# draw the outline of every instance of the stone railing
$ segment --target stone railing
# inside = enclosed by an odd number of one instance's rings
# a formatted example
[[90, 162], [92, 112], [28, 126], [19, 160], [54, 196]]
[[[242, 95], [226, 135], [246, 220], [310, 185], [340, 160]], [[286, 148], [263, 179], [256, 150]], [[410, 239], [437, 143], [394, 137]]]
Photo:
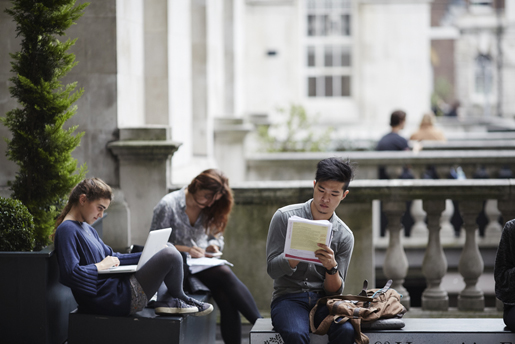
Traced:
[[[479, 248], [476, 220], [486, 200], [497, 200], [497, 206], [505, 220], [515, 218], [515, 179], [492, 180], [356, 180], [351, 183], [350, 193], [337, 209], [337, 214], [354, 231], [355, 245], [344, 293], [359, 293], [364, 278], [375, 283], [377, 266], [381, 266], [385, 277], [394, 280], [394, 287], [404, 295], [403, 302], [408, 308], [411, 303], [410, 296], [403, 284], [410, 270], [410, 263], [406, 256], [401, 218], [406, 209], [406, 201], [421, 200], [423, 209], [427, 214], [427, 230], [421, 232], [426, 238], [423, 248], [425, 252], [421, 268], [428, 287], [422, 293], [422, 309], [446, 311], [449, 307], [448, 292], [442, 288], [441, 281], [447, 273], [449, 264], [441, 241], [442, 215], [446, 207], [446, 199], [459, 200], [459, 209], [464, 222], [465, 241], [459, 241], [461, 251], [452, 264], [456, 265], [465, 285], [458, 295], [458, 309], [464, 311], [485, 309], [484, 293], [477, 286], [478, 280], [484, 272], [484, 263]], [[235, 205], [225, 234], [226, 244], [223, 257], [234, 264], [234, 271], [248, 287], [262, 310], [268, 311], [273, 287], [272, 281], [266, 272], [266, 238], [271, 217], [277, 209], [288, 204], [304, 202], [312, 197], [313, 181], [249, 182], [233, 186]], [[376, 247], [377, 236], [373, 232], [373, 200], [381, 200], [388, 221], [385, 256], [376, 262]]]
[[[422, 148], [422, 150], [511, 150], [515, 149], [515, 139], [496, 139], [494, 140], [454, 140], [446, 142], [434, 141], [422, 141], [418, 143]], [[412, 148], [415, 147], [416, 143], [415, 141], [410, 141], [409, 143]]]
[[428, 166], [434, 166], [436, 171], [440, 178], [448, 178], [451, 168], [461, 167], [467, 178], [472, 178], [479, 169], [483, 169], [490, 178], [497, 178], [502, 170], [507, 170], [515, 171], [515, 150], [423, 150], [417, 153], [410, 151], [364, 151], [301, 153], [270, 153], [254, 154], [247, 157], [246, 181], [269, 180], [308, 180], [314, 178], [317, 162], [325, 158], [335, 156], [349, 159], [358, 165], [356, 179], [377, 179], [379, 166], [384, 166], [388, 175], [392, 178], [398, 178], [401, 174], [404, 166], [409, 166], [415, 178], [421, 178]]

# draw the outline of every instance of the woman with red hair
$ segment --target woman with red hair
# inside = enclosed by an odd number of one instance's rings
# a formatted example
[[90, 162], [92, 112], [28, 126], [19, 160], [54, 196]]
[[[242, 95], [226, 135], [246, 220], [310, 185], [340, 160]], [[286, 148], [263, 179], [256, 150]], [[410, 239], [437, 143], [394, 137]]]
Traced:
[[[154, 209], [151, 230], [172, 227], [172, 233], [169, 240], [179, 251], [189, 253], [194, 259], [222, 251], [224, 246], [223, 236], [233, 204], [233, 197], [228, 180], [222, 172], [214, 169], [207, 169], [194, 178], [188, 186], [165, 195]], [[227, 265], [220, 265], [199, 272], [194, 275], [210, 289], [212, 295], [220, 310], [221, 320], [221, 334], [225, 343], [241, 343], [241, 328], [240, 313], [252, 324], [261, 317], [254, 300], [248, 289], [237, 277]]]

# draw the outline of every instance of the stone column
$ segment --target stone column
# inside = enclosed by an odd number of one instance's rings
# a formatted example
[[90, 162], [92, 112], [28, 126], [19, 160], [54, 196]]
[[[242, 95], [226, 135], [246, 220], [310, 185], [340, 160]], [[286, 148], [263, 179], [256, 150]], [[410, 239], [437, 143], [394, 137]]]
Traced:
[[384, 263], [383, 270], [386, 278], [394, 280], [391, 287], [403, 295], [401, 302], [408, 310], [410, 306], [410, 297], [408, 292], [403, 285], [409, 267], [407, 259], [401, 240], [401, 229], [402, 231], [401, 217], [406, 210], [406, 204], [404, 201], [396, 202], [383, 201], [383, 211], [387, 217], [388, 223], [386, 230], [389, 232], [389, 241]]
[[103, 235], [102, 240], [117, 252], [126, 252], [131, 244], [131, 240], [130, 210], [123, 191], [119, 188], [112, 188], [113, 192], [113, 199], [107, 211], [106, 210], [107, 215], [103, 222]]
[[344, 202], [336, 209], [336, 214], [347, 224], [354, 234], [354, 248], [348, 274], [345, 283], [344, 290], [344, 294], [358, 294], [361, 290], [364, 279], [369, 281], [369, 288], [373, 288], [375, 284], [375, 262], [374, 237], [372, 231], [372, 202]]
[[172, 156], [181, 144], [170, 140], [170, 127], [148, 127], [120, 129], [120, 140], [108, 144], [108, 148], [118, 157], [120, 164], [120, 186], [123, 191], [130, 210], [130, 244], [144, 245], [150, 226], [153, 209], [157, 203], [167, 192], [170, 179], [170, 161]]
[[207, 63], [208, 59], [207, 38], [207, 9], [206, 0], [195, 0], [191, 2], [191, 56], [192, 60], [191, 64], [192, 70], [191, 77], [192, 97], [192, 138], [192, 154], [199, 156], [207, 156], [209, 152], [209, 147], [210, 137], [212, 130], [212, 125], [211, 121], [208, 117]]
[[167, 1], [161, 0], [146, 0], [143, 2], [144, 36], [144, 74], [145, 86], [144, 90], [145, 114], [145, 124], [152, 124], [169, 125], [168, 110], [168, 99], [169, 95], [168, 82], [168, 51], [168, 18]]
[[482, 208], [483, 201], [460, 201], [460, 212], [464, 222], [463, 226], [465, 230], [466, 234], [465, 244], [461, 255], [458, 268], [459, 272], [463, 277], [466, 287], [459, 293], [458, 300], [458, 309], [462, 311], [480, 311], [484, 310], [485, 305], [483, 292], [476, 286], [479, 278], [483, 272], [484, 264], [476, 241], [477, 229], [476, 219]]
[[449, 304], [449, 300], [447, 292], [440, 287], [441, 281], [446, 274], [448, 265], [446, 259], [440, 240], [440, 217], [445, 208], [445, 200], [431, 201], [425, 200], [424, 205], [427, 214], [429, 235], [428, 244], [425, 254], [422, 266], [422, 271], [426, 279], [427, 286], [422, 295], [422, 310], [435, 310], [444, 311], [448, 310]]
[[246, 180], [246, 165], [244, 145], [245, 138], [252, 129], [252, 126], [243, 122], [242, 118], [215, 118], [214, 147], [214, 153], [218, 168], [222, 170], [229, 179], [231, 183], [238, 182], [242, 182]]
[[193, 153], [193, 145], [198, 134], [194, 135], [193, 130], [193, 94], [197, 95], [199, 84], [193, 85], [192, 34], [192, 1], [188, 0], [168, 0], [168, 57], [169, 105], [169, 119], [168, 123], [172, 128], [172, 135], [173, 139], [182, 143], [181, 148], [178, 152], [174, 154], [173, 163], [174, 168], [190, 164]]

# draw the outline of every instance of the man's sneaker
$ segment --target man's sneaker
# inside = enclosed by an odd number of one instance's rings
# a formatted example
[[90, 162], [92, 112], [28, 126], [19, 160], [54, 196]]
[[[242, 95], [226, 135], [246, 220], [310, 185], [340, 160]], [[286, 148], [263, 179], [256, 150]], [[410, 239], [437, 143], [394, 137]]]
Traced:
[[203, 316], [211, 313], [212, 312], [214, 308], [211, 304], [202, 302], [197, 300], [193, 298], [189, 298], [189, 300], [185, 302], [195, 307], [198, 309], [198, 312], [193, 315], [196, 316]]
[[196, 313], [200, 311], [196, 306], [177, 298], [174, 298], [166, 302], [162, 301], [155, 301], [155, 313], [160, 315], [181, 314], [187, 314]]

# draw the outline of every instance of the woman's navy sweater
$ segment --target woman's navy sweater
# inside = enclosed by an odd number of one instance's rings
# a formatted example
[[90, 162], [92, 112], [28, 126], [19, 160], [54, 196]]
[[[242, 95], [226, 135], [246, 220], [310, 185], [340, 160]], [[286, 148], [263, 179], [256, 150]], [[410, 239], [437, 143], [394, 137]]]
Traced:
[[100, 262], [107, 256], [117, 257], [120, 261], [120, 265], [126, 265], [137, 264], [141, 253], [123, 254], [115, 252], [101, 240], [95, 229], [86, 223], [67, 220], [57, 227], [54, 243], [60, 271], [60, 282], [71, 288], [72, 292], [81, 312], [109, 315], [128, 315], [130, 311], [131, 295], [130, 274], [103, 274], [99, 275], [95, 264]]

